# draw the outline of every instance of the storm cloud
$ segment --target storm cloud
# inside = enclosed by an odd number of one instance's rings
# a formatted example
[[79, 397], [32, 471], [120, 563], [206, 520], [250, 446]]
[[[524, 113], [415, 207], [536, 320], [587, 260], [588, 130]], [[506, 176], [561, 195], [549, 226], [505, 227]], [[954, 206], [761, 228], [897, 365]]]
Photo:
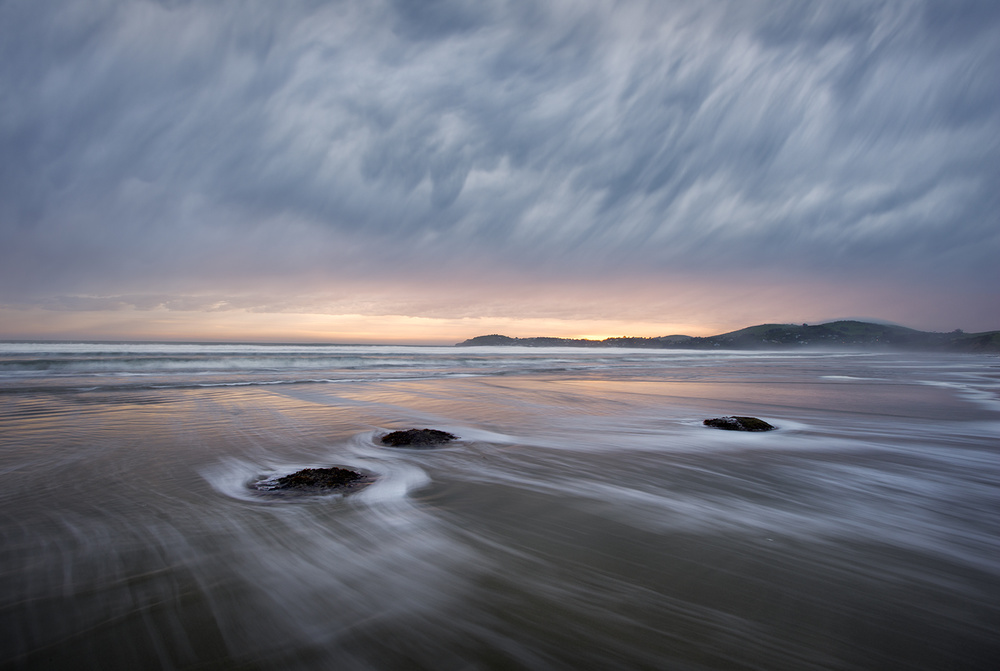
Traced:
[[136, 309], [292, 311], [447, 318], [557, 314], [641, 320], [641, 311], [675, 311], [716, 296], [777, 291], [806, 319], [821, 317], [817, 302], [932, 328], [994, 329], [1000, 309], [1000, 85], [1000, 5], [994, 2], [760, 1], [679, 2], [375, 1], [202, 2], [135, 0], [7, 0], [0, 9], [0, 302], [13, 309], [72, 311]]

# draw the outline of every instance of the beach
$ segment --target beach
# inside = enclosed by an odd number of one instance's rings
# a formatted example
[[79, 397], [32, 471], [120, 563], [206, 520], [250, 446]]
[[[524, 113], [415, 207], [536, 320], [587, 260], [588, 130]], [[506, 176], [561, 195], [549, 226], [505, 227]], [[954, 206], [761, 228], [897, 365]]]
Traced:
[[[0, 343], [0, 539], [0, 666], [13, 669], [114, 668], [188, 669], [992, 669], [1000, 655], [1000, 357], [987, 355], [792, 351], [764, 352], [476, 347]], [[307, 467], [358, 469], [375, 480], [357, 492], [281, 498], [255, 490], [252, 483]], [[386, 448], [378, 438], [391, 430], [423, 426], [452, 432], [459, 440], [431, 449]], [[753, 415], [778, 427], [764, 434], [722, 431], [703, 426], [704, 418]]]

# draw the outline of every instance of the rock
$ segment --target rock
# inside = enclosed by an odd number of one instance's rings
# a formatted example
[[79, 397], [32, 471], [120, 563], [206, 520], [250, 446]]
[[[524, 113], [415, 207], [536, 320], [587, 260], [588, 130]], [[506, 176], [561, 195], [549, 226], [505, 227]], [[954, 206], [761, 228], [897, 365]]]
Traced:
[[725, 430], [744, 431], [749, 431], [756, 432], [773, 430], [775, 427], [764, 421], [754, 417], [740, 416], [730, 416], [703, 420], [704, 425]]
[[395, 447], [426, 447], [456, 440], [457, 436], [443, 431], [432, 429], [413, 429], [405, 430], [391, 432], [381, 437], [380, 442], [384, 445]]
[[269, 492], [290, 490], [314, 493], [325, 493], [340, 489], [354, 489], [360, 486], [368, 484], [373, 481], [373, 477], [344, 468], [332, 467], [330, 468], [307, 468], [274, 480], [265, 480], [254, 485], [256, 489]]

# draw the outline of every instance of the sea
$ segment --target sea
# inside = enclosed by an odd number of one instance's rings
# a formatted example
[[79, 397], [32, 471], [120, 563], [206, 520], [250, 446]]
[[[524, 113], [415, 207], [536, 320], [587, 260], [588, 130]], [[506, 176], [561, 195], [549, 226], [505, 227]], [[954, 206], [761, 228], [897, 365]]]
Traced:
[[[995, 670], [1000, 667], [1000, 356], [981, 354], [821, 351], [758, 351], [222, 344], [1, 343], [0, 368], [0, 669], [472, 670], [513, 669]], [[278, 496], [254, 485], [301, 469], [336, 466], [365, 473], [373, 482], [354, 491]], [[421, 449], [385, 447], [379, 437], [406, 428], [435, 428], [459, 436], [452, 443]], [[708, 417], [757, 416], [777, 429], [759, 433], [723, 431], [702, 424]]]

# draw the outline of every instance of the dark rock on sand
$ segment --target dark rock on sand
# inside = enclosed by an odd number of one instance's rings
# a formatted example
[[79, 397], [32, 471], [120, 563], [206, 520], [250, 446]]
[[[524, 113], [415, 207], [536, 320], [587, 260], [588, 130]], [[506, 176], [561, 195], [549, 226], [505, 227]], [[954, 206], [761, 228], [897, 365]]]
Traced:
[[704, 425], [725, 430], [742, 431], [750, 431], [755, 432], [772, 430], [776, 428], [768, 423], [755, 417], [739, 416], [730, 416], [703, 420]]
[[296, 491], [306, 493], [326, 493], [337, 490], [347, 490], [354, 489], [372, 482], [373, 478], [367, 475], [339, 467], [329, 468], [307, 468], [274, 480], [266, 480], [255, 485], [256, 489], [269, 492], [280, 491]]
[[427, 447], [456, 440], [457, 436], [443, 431], [432, 429], [414, 429], [395, 431], [381, 437], [380, 442], [384, 445], [395, 447]]

